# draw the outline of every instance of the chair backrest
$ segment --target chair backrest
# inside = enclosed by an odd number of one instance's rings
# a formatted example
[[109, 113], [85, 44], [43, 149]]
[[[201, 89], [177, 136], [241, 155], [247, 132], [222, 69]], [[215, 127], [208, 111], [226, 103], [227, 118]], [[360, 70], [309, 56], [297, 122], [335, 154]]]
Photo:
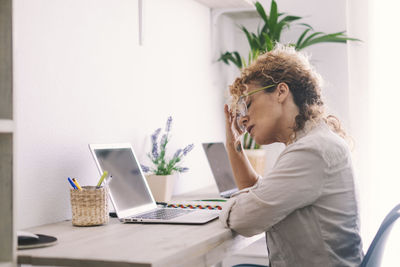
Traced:
[[376, 234], [360, 266], [361, 267], [379, 267], [381, 263], [382, 258], [386, 242], [387, 239], [393, 226], [396, 221], [400, 216], [400, 204], [399, 204], [390, 211], [383, 221]]
[[393, 216], [393, 214], [399, 211], [400, 211], [400, 204], [399, 204], [395, 206], [386, 216], [382, 223], [382, 224], [386, 222], [385, 221]]

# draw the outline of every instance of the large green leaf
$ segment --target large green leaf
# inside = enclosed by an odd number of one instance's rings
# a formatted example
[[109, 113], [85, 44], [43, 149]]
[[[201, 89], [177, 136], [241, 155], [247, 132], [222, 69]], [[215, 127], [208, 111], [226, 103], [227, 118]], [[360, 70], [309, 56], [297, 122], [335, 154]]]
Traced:
[[258, 37], [258, 36], [253, 33], [251, 35], [252, 37], [254, 50], [258, 50], [257, 49], [259, 50], [262, 46], [259, 38]]
[[331, 42], [341, 43], [345, 43], [348, 41], [361, 41], [358, 39], [345, 36], [345, 32], [339, 32], [330, 34], [326, 34], [321, 32], [317, 32], [312, 34], [308, 37], [297, 47], [295, 47], [299, 50], [304, 49], [304, 48], [318, 43]]
[[242, 58], [238, 52], [236, 51], [233, 52], [233, 53], [236, 64], [240, 70], [243, 66], [243, 62]]
[[235, 65], [240, 69], [242, 68], [242, 62], [240, 54], [236, 51], [232, 52], [226, 52], [219, 57], [218, 61], [222, 61], [226, 64], [229, 65], [229, 62], [231, 62]]
[[313, 45], [318, 43], [327, 42], [332, 42], [345, 43], [350, 40], [353, 41], [360, 41], [359, 39], [347, 37], [346, 35], [342, 34], [336, 35], [338, 34], [327, 34], [322, 36], [321, 36], [308, 41], [306, 45], [308, 46]]
[[289, 15], [285, 17], [281, 20], [281, 22], [283, 21], [288, 22], [292, 22], [303, 18], [299, 16], [295, 16]]
[[249, 31], [243, 26], [241, 26], [242, 31], [244, 32], [248, 41], [250, 48], [250, 50], [257, 49], [255, 42], [253, 38], [253, 35], [249, 33]]
[[280, 40], [280, 38], [282, 31], [288, 28], [289, 28], [291, 22], [298, 20], [303, 18], [302, 17], [296, 16], [291, 16], [289, 15], [280, 20], [276, 26], [276, 28], [274, 34], [274, 38], [278, 43]]
[[316, 32], [314, 33], [313, 33], [305, 39], [303, 43], [299, 45], [301, 46], [300, 47], [301, 49], [305, 47], [306, 45], [307, 47], [307, 42], [309, 41], [316, 36], [323, 34], [325, 33], [321, 32]]
[[263, 50], [267, 51], [271, 51], [272, 50], [274, 46], [274, 42], [271, 39], [268, 34], [264, 33], [264, 37], [266, 41], [265, 42], [265, 47], [264, 45]]
[[275, 32], [275, 28], [277, 24], [278, 16], [277, 4], [276, 4], [275, 0], [272, 0], [270, 10], [270, 14], [268, 24], [269, 22], [269, 27], [270, 37], [272, 37], [273, 39]]
[[266, 23], [265, 23], [261, 30], [261, 33], [264, 33], [269, 34], [269, 25]]
[[289, 26], [289, 24], [284, 22], [279, 22], [276, 26], [275, 30], [273, 34], [273, 39], [277, 41], [278, 42], [280, 42], [280, 37], [283, 30]]
[[229, 60], [230, 62], [232, 58], [233, 60], [232, 53], [230, 52], [226, 52], [222, 54], [221, 55], [218, 60], [218, 61], [222, 61], [226, 64], [229, 64]]
[[258, 30], [258, 34], [257, 38], [259, 39], [261, 44], [264, 45], [265, 41], [264, 32], [260, 31], [261, 30]]
[[312, 28], [307, 28], [309, 29], [304, 30], [300, 37], [299, 37], [297, 42], [296, 44], [296, 48], [299, 48], [301, 45], [303, 40], [306, 35], [311, 29]]
[[306, 23], [300, 23], [297, 25], [301, 25], [311, 29], [312, 30], [314, 30], [312, 26]]
[[260, 16], [264, 21], [264, 22], [268, 22], [268, 16], [267, 16], [265, 11], [263, 7], [260, 3], [260, 2], [257, 1], [254, 5], [255, 5], [257, 11]]

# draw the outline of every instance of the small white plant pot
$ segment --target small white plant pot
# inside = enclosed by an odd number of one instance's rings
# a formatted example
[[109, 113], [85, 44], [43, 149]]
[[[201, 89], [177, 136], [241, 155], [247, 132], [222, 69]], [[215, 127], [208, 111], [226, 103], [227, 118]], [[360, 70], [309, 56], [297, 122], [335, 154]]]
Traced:
[[168, 202], [171, 200], [174, 187], [176, 179], [177, 179], [178, 173], [175, 173], [171, 175], [146, 175], [146, 179], [155, 200], [155, 201], [160, 202]]
[[248, 158], [250, 163], [254, 169], [259, 175], [263, 176], [265, 171], [266, 161], [266, 150], [262, 149], [245, 149], [244, 151]]

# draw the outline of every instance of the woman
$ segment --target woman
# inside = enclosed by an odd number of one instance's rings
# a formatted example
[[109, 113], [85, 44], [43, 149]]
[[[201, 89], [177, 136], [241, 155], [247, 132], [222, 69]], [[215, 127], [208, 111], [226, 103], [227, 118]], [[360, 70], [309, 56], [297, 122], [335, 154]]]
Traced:
[[[266, 232], [270, 266], [306, 266], [359, 266], [363, 256], [361, 239], [359, 234], [358, 211], [354, 185], [353, 170], [349, 149], [345, 140], [346, 135], [336, 117], [324, 115], [324, 105], [321, 99], [321, 80], [305, 56], [290, 47], [278, 45], [275, 49], [262, 55], [252, 64], [243, 70], [241, 75], [230, 87], [233, 102], [230, 109], [225, 104], [226, 128], [226, 145], [237, 185], [240, 190], [227, 203], [220, 216], [221, 223], [246, 237]], [[246, 130], [258, 144], [264, 145], [279, 142], [286, 145], [269, 174], [263, 178], [254, 171], [242, 150], [241, 137]]]

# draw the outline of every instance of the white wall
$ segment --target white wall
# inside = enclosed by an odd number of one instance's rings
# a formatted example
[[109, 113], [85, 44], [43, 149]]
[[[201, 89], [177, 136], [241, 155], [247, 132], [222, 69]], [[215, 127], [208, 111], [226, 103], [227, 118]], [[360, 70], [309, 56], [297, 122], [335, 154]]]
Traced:
[[[349, 30], [360, 36], [365, 41], [361, 44], [349, 46], [350, 91], [350, 107], [351, 125], [359, 144], [357, 150], [355, 161], [360, 177], [360, 187], [362, 234], [365, 249], [368, 248], [386, 214], [399, 202], [398, 187], [399, 189], [398, 158], [397, 154], [400, 148], [398, 137], [399, 127], [397, 122], [400, 110], [398, 105], [399, 93], [397, 64], [400, 58], [398, 52], [399, 35], [393, 33], [397, 32], [397, 17], [398, 3], [393, 1], [361, 0], [348, 1], [349, 9], [348, 20]], [[383, 257], [382, 266], [400, 266], [398, 251], [400, 239], [400, 225], [397, 221], [387, 241]]]
[[[367, 235], [372, 238], [375, 234], [384, 217], [395, 205], [400, 203], [399, 191], [400, 183], [398, 152], [400, 148], [399, 135], [400, 127], [398, 122], [400, 111], [399, 103], [400, 91], [398, 80], [398, 63], [400, 59], [398, 48], [400, 38], [398, 34], [398, 18], [399, 2], [369, 0], [368, 4], [369, 21], [368, 19], [369, 33], [368, 55], [367, 59], [368, 75], [364, 76], [368, 86], [367, 97], [362, 96], [364, 92], [359, 92], [359, 96], [366, 100], [363, 104], [368, 106], [370, 116], [368, 121], [365, 135], [368, 139], [370, 165], [364, 166], [364, 171], [370, 171], [368, 182], [368, 200], [365, 212], [370, 217]], [[386, 246], [382, 266], [400, 266], [400, 259], [397, 254], [400, 242], [400, 224], [399, 219], [390, 233]], [[356, 2], [354, 6], [362, 9], [364, 3]]]
[[370, 121], [371, 117], [370, 102], [370, 93], [369, 51], [370, 41], [369, 30], [370, 22], [369, 1], [358, 0], [348, 1], [348, 28], [349, 34], [356, 36], [364, 41], [361, 43], [350, 43], [348, 52], [349, 54], [349, 104], [350, 130], [355, 141], [354, 160], [355, 169], [358, 177], [361, 220], [361, 231], [365, 250], [367, 249], [376, 231], [381, 219], [371, 212], [371, 208], [374, 202], [371, 196], [373, 189], [371, 186], [372, 175], [371, 177], [371, 126]]
[[163, 127], [168, 116], [172, 115], [174, 119], [169, 153], [190, 143], [195, 143], [195, 148], [183, 162], [191, 171], [182, 175], [174, 193], [190, 191], [214, 183], [200, 143], [204, 141], [224, 141], [223, 101], [223, 90], [217, 87], [219, 78], [215, 73], [216, 66], [211, 61], [210, 10], [194, 1], [182, 0], [146, 0], [143, 13], [144, 46], [138, 46], [138, 14], [137, 1], [125, 0], [14, 0], [14, 88], [16, 133], [15, 138], [15, 164], [17, 229], [66, 219], [70, 217], [68, 176], [77, 177], [82, 185], [93, 185], [100, 177], [88, 149], [87, 143], [131, 142], [141, 161], [146, 162], [146, 153], [150, 151], [149, 137], [156, 128]]

